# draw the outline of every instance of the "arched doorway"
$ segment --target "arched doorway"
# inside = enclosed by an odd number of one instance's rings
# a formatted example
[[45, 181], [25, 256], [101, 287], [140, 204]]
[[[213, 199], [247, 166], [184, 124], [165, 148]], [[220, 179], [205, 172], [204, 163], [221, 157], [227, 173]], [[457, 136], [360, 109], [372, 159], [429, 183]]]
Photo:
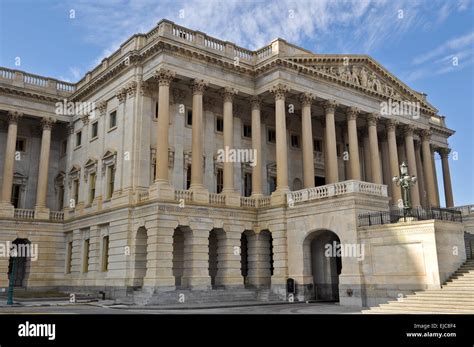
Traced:
[[216, 285], [216, 278], [218, 270], [218, 238], [219, 240], [218, 234], [219, 230], [215, 229], [210, 230], [209, 239], [209, 275], [211, 279], [211, 285], [214, 289]]
[[16, 238], [12, 243], [10, 250], [9, 264], [8, 271], [9, 282], [14, 268], [14, 287], [26, 287], [26, 280], [29, 270], [29, 263], [28, 259], [31, 255], [30, 242], [28, 239], [24, 239]]
[[135, 281], [136, 281], [135, 285], [139, 286], [143, 286], [143, 281], [146, 274], [147, 266], [147, 231], [145, 227], [140, 227], [137, 231], [135, 239]]
[[177, 288], [182, 286], [182, 279], [184, 267], [184, 233], [182, 228], [179, 227], [175, 229], [173, 236], [173, 275], [175, 278], [175, 285]]
[[313, 282], [313, 297], [315, 300], [330, 301], [339, 301], [339, 275], [341, 274], [342, 266], [341, 258], [339, 250], [340, 246], [340, 239], [334, 232], [327, 230], [321, 230], [310, 233], [307, 237], [304, 244], [305, 252], [309, 253], [305, 258], [309, 263], [309, 267]]

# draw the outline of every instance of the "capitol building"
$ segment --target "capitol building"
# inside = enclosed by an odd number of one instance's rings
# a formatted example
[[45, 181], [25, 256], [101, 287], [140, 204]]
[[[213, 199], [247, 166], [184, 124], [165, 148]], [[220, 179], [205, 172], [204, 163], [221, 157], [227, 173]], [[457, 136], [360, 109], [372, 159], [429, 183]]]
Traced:
[[[473, 258], [474, 209], [455, 205], [451, 182], [449, 137], [455, 133], [423, 93], [410, 88], [368, 55], [317, 54], [278, 38], [255, 52], [162, 19], [151, 31], [134, 35], [75, 84], [12, 69], [0, 67], [0, 244], [37, 245], [37, 260], [27, 256], [17, 258], [14, 286], [31, 290], [50, 290], [97, 295], [131, 304], [168, 304], [185, 297], [186, 302], [308, 300], [337, 301], [342, 305], [372, 307], [418, 292], [443, 290], [447, 281]], [[402, 162], [416, 179], [407, 197], [393, 177], [399, 176]], [[0, 287], [8, 288], [13, 259], [4, 253], [0, 258]], [[408, 202], [413, 209], [409, 219], [397, 214]], [[435, 161], [440, 159], [442, 170], [436, 170]], [[444, 191], [445, 201], [440, 201], [440, 190]]]

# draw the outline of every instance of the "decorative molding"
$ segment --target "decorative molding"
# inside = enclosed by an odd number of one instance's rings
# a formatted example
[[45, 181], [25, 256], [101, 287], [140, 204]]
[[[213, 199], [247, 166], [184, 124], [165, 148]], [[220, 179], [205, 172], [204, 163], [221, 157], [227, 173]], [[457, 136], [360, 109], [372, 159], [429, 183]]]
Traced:
[[207, 87], [208, 86], [208, 82], [200, 79], [195, 79], [192, 84], [192, 89], [193, 95], [202, 95]]
[[226, 102], [232, 102], [234, 97], [234, 96], [238, 94], [238, 90], [234, 88], [230, 87], [225, 87], [223, 91], [222, 92], [223, 101]]
[[136, 81], [130, 81], [125, 87], [125, 88], [127, 92], [128, 97], [135, 97], [137, 92], [138, 86], [138, 82]]
[[118, 102], [121, 103], [125, 102], [125, 101], [127, 94], [127, 89], [125, 88], [120, 88], [115, 94], [116, 98], [120, 101]]
[[346, 110], [347, 120], [357, 120], [358, 115], [360, 112], [359, 108], [357, 107], [348, 107]]
[[176, 75], [177, 74], [173, 71], [161, 68], [160, 68], [156, 70], [154, 74], [154, 78], [158, 81], [159, 86], [169, 86]]
[[290, 88], [286, 85], [279, 83], [270, 88], [270, 92], [275, 95], [275, 100], [285, 100], [285, 95], [289, 92]]
[[304, 92], [306, 93], [301, 93], [298, 98], [301, 103], [303, 107], [307, 106], [311, 107], [312, 103], [314, 99], [314, 95], [311, 93], [310, 93]]
[[106, 113], [107, 105], [107, 101], [105, 100], [100, 100], [96, 105], [96, 109], [98, 110], [99, 114], [100, 115], [104, 115]]
[[8, 111], [8, 115], [7, 116], [9, 125], [10, 124], [18, 124], [19, 119], [23, 116], [23, 113], [16, 111]]
[[325, 101], [321, 103], [321, 105], [324, 109], [326, 113], [334, 113], [338, 105], [337, 101], [333, 100], [325, 100]]
[[259, 96], [253, 96], [250, 98], [251, 108], [253, 110], [261, 110], [262, 102], [262, 98]]
[[49, 117], [45, 117], [41, 119], [41, 123], [43, 131], [44, 130], [51, 130], [55, 121], [53, 118]]

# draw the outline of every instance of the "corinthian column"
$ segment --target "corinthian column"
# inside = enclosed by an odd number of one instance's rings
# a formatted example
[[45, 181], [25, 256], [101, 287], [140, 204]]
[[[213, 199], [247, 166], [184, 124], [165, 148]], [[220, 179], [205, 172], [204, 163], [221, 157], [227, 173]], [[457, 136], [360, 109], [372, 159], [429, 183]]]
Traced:
[[313, 137], [312, 132], [311, 109], [311, 103], [314, 98], [312, 94], [308, 93], [304, 93], [300, 95], [300, 100], [302, 104], [302, 137], [303, 171], [304, 188], [309, 188], [314, 187], [315, 182], [314, 175], [314, 164], [313, 160], [314, 156], [313, 151]]
[[378, 140], [377, 127], [377, 123], [379, 119], [378, 115], [373, 114], [369, 114], [368, 119], [368, 127], [370, 147], [371, 159], [372, 179], [374, 183], [379, 184], [383, 184], [382, 177], [380, 159]]
[[322, 105], [325, 110], [325, 115], [326, 125], [325, 132], [326, 142], [327, 148], [325, 153], [327, 154], [326, 180], [326, 184], [336, 183], [339, 180], [338, 175], [337, 154], [336, 143], [335, 120], [335, 110], [337, 106], [337, 102], [333, 100], [327, 100]]
[[441, 148], [439, 151], [442, 161], [442, 166], [444, 186], [445, 196], [446, 207], [449, 208], [454, 207], [454, 203], [453, 196], [451, 181], [449, 165], [449, 154], [451, 150], [448, 148]]
[[275, 96], [275, 116], [276, 138], [276, 154], [277, 176], [277, 184], [276, 191], [272, 194], [273, 198], [272, 202], [276, 204], [284, 201], [283, 197], [289, 189], [288, 182], [287, 144], [286, 124], [285, 105], [285, 96], [289, 89], [286, 85], [277, 84], [270, 90]]
[[46, 205], [46, 200], [48, 185], [48, 179], [49, 159], [50, 155], [51, 133], [52, 127], [54, 120], [50, 118], [43, 118], [41, 122], [42, 124], [42, 137], [40, 154], [39, 163], [39, 172], [38, 179], [36, 200], [35, 211], [35, 218], [42, 219], [49, 219], [49, 210]]
[[[237, 95], [237, 90], [228, 87], [224, 89], [223, 96], [223, 122], [224, 150], [226, 151], [234, 148], [233, 133], [233, 98], [236, 93]], [[223, 194], [235, 192], [234, 181], [234, 163], [228, 160], [224, 160], [223, 167], [223, 187], [222, 192]]]
[[[408, 163], [407, 162], [408, 168], [408, 173], [409, 175], [418, 177], [416, 166], [416, 158], [415, 153], [413, 136], [414, 128], [412, 125], [407, 125], [404, 130], [406, 155]], [[411, 190], [410, 188], [411, 201], [412, 207], [420, 207], [420, 200], [418, 187], [413, 187], [413, 185]]]
[[252, 147], [256, 155], [254, 159], [255, 160], [254, 165], [252, 168], [252, 196], [258, 196], [263, 194], [262, 187], [262, 154], [261, 131], [261, 98], [255, 95], [251, 100], [252, 134]]
[[154, 182], [167, 185], [169, 184], [168, 163], [169, 133], [170, 105], [169, 106], [170, 98], [170, 84], [176, 74], [168, 70], [160, 69], [155, 72], [155, 77], [158, 81], [159, 85], [158, 108], [158, 115], [156, 131], [157, 137], [156, 164], [156, 178]]
[[5, 152], [5, 156], [2, 188], [0, 200], [0, 216], [11, 217], [13, 216], [13, 208], [11, 204], [11, 197], [13, 178], [15, 154], [17, 133], [18, 125], [18, 121], [22, 114], [18, 112], [8, 112], [8, 131]]
[[423, 165], [424, 177], [424, 181], [425, 181], [428, 198], [428, 205], [432, 207], [437, 206], [436, 191], [435, 184], [432, 167], [433, 167], [430, 144], [431, 132], [426, 130], [421, 132], [422, 144]]
[[[399, 170], [398, 155], [396, 137], [396, 127], [398, 123], [393, 120], [389, 120], [386, 125], [388, 146], [389, 158], [390, 173], [392, 177], [401, 175], [400, 174]], [[400, 188], [396, 183], [392, 181], [392, 204], [394, 205], [398, 204], [401, 200], [401, 192]]]
[[361, 180], [360, 169], [359, 148], [358, 144], [357, 125], [357, 118], [359, 111], [359, 109], [355, 107], [350, 107], [347, 111], [348, 136], [349, 144], [349, 153], [350, 175], [350, 179], [355, 180]]

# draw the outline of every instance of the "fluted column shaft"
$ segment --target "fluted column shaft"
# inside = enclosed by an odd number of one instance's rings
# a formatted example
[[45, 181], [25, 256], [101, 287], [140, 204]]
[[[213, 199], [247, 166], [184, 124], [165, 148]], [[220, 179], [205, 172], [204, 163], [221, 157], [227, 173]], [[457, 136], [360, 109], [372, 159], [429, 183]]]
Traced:
[[[409, 175], [418, 177], [416, 166], [416, 159], [414, 146], [413, 133], [414, 130], [412, 126], [406, 126], [404, 130], [405, 142], [405, 146], [407, 159], [408, 171]], [[411, 203], [412, 207], [416, 207], [420, 206], [420, 200], [418, 187], [411, 186], [413, 187], [410, 189]]]
[[17, 112], [9, 112], [8, 117], [8, 123], [9, 121], [7, 139], [5, 151], [5, 157], [3, 175], [3, 180], [1, 196], [1, 202], [9, 204], [11, 203], [11, 198], [13, 179], [14, 166], [16, 143], [17, 137], [18, 121], [22, 114]]
[[48, 180], [49, 159], [50, 155], [51, 135], [53, 120], [48, 118], [42, 118], [42, 137], [40, 153], [39, 166], [39, 170], [37, 190], [36, 203], [36, 208], [46, 208], [46, 200]]
[[193, 84], [192, 89], [193, 93], [192, 106], [192, 153], [191, 182], [190, 189], [200, 189], [204, 188], [203, 183], [203, 110], [203, 93], [207, 85], [206, 81], [196, 80]]
[[[224, 149], [232, 149], [234, 145], [233, 134], [233, 96], [238, 92], [232, 88], [225, 88], [223, 95], [223, 104], [224, 142]], [[225, 160], [223, 164], [223, 193], [231, 192], [235, 192], [234, 181], [234, 163], [230, 161]]]
[[424, 179], [426, 186], [427, 193], [428, 199], [428, 205], [432, 207], [437, 206], [436, 191], [435, 184], [432, 167], [433, 167], [432, 157], [431, 156], [430, 140], [431, 134], [427, 130], [422, 133], [422, 152], [424, 161], [423, 166], [424, 175]]
[[354, 180], [361, 180], [360, 169], [359, 148], [358, 144], [357, 125], [357, 116], [360, 111], [356, 108], [353, 107], [348, 109], [347, 116], [348, 131], [349, 149], [349, 156], [350, 174], [350, 178]]
[[[388, 145], [389, 159], [390, 173], [392, 177], [398, 176], [400, 175], [396, 137], [396, 127], [397, 123], [390, 120], [387, 124], [387, 137]], [[400, 188], [396, 183], [392, 181], [392, 204], [398, 204], [401, 199], [401, 192]]]
[[454, 207], [454, 202], [452, 188], [450, 173], [449, 164], [449, 154], [451, 150], [447, 148], [443, 148], [439, 150], [440, 156], [441, 154], [442, 163], [443, 177], [445, 197], [446, 207], [449, 208]]
[[325, 110], [325, 121], [326, 125], [325, 130], [326, 143], [327, 147], [325, 152], [327, 155], [326, 180], [326, 184], [336, 183], [339, 179], [338, 174], [336, 139], [335, 124], [335, 110], [337, 106], [336, 102], [332, 100], [328, 100], [322, 104]]
[[169, 97], [170, 91], [170, 84], [175, 75], [175, 73], [168, 70], [161, 70], [163, 69], [157, 71], [155, 75], [159, 83], [158, 108], [158, 115], [156, 132], [157, 136], [156, 165], [156, 177], [155, 181], [161, 183], [169, 183], [168, 164], [169, 133], [170, 107], [169, 103], [170, 101]]
[[277, 184], [276, 191], [289, 191], [288, 181], [287, 142], [286, 126], [285, 103], [285, 95], [288, 91], [288, 87], [280, 84], [273, 87], [271, 91], [275, 94], [275, 112], [276, 140], [276, 153], [277, 175]]
[[252, 195], [263, 195], [262, 186], [262, 151], [261, 128], [261, 99], [258, 97], [253, 97], [251, 100], [251, 106], [252, 136], [252, 147], [256, 155], [254, 165], [252, 169]]
[[314, 177], [314, 164], [313, 157], [314, 159], [313, 148], [312, 122], [311, 120], [311, 103], [313, 99], [312, 95], [308, 93], [303, 93], [300, 97], [302, 104], [302, 137], [303, 171], [304, 188], [310, 188], [314, 187], [315, 182]]
[[432, 168], [433, 176], [435, 184], [435, 190], [436, 206], [440, 206], [440, 202], [439, 193], [437, 176], [435, 159], [435, 155], [436, 149], [432, 147], [431, 150], [431, 154]]
[[379, 118], [376, 114], [370, 114], [368, 118], [368, 128], [370, 148], [371, 162], [372, 179], [373, 183], [379, 184], [383, 184], [382, 177], [380, 159], [378, 140], [377, 127], [377, 122]]

